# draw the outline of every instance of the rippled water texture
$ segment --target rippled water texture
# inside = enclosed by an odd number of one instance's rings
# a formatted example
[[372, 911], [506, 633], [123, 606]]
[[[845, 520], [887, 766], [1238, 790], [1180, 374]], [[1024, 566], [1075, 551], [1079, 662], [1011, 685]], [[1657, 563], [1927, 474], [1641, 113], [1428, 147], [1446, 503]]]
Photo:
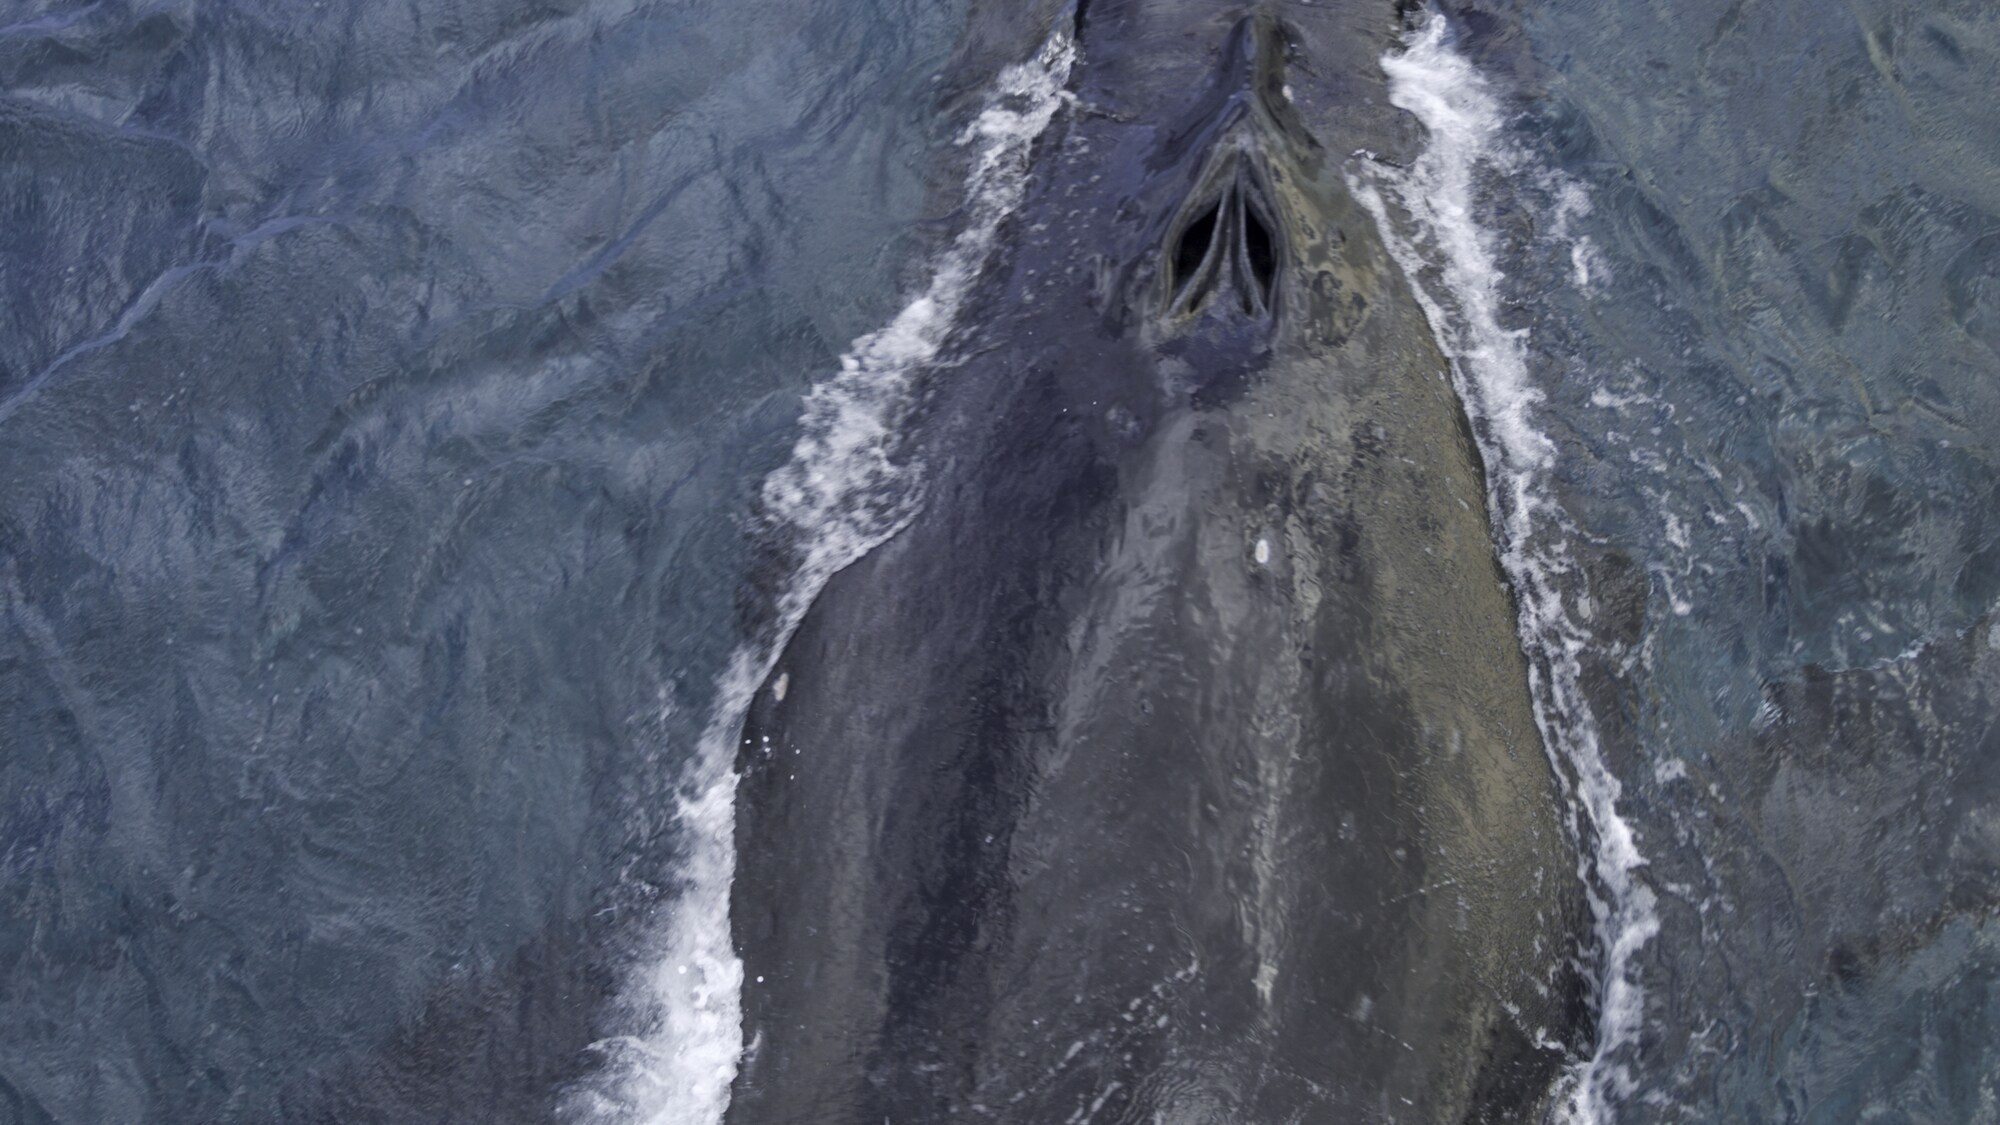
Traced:
[[631, 941], [676, 882], [671, 787], [705, 720], [714, 673], [733, 648], [744, 519], [761, 477], [788, 454], [801, 393], [857, 335], [889, 315], [924, 228], [929, 155], [951, 139], [937, 114], [973, 78], [955, 6], [729, 4], [15, 3], [0, 15], [0, 693], [6, 751], [0, 755], [0, 1121], [547, 1120], [559, 1080], [586, 1071]]
[[1528, 331], [1543, 430], [1558, 442], [1559, 497], [1583, 545], [1596, 638], [1584, 675], [1657, 896], [1659, 932], [1633, 963], [1646, 997], [1642, 1026], [1621, 1057], [1633, 1078], [1610, 1115], [1621, 1120], [1986, 1121], [1996, 1114], [1999, 1043], [2000, 746], [1993, 609], [2000, 582], [1995, 422], [2000, 412], [2000, 114], [2000, 14], [1987, 4], [1541, 4], [1460, 14], [1457, 45], [1505, 90], [1517, 163], [1489, 170], [1480, 222], [1509, 245], [1509, 324]]
[[[1026, 80], [1066, 76], [1061, 13], [873, 0], [16, 2], [0, 11], [0, 1122], [715, 1120], [740, 1047], [727, 925], [732, 742], [744, 702], [826, 573], [901, 525], [917, 468], [887, 459], [906, 386], [953, 326], [977, 321], [960, 277], [1004, 253], [1006, 188], [1047, 114], [1090, 112]], [[1477, 429], [1545, 736], [1592, 901], [1592, 1039], [1569, 1057], [1561, 1110], [1572, 1122], [2000, 1122], [2000, 17], [1989, 1], [1471, 0], [1416, 19], [1384, 65], [1415, 157], [1344, 165], [1424, 304]], [[998, 106], [1012, 142], [977, 133]]]

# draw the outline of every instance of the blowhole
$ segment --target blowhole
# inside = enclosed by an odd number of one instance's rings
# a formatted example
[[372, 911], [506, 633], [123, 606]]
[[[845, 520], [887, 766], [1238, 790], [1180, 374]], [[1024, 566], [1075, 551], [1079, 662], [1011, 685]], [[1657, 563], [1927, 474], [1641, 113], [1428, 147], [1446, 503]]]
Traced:
[[1219, 218], [1220, 202], [1209, 207], [1184, 229], [1177, 244], [1173, 259], [1174, 283], [1177, 288], [1185, 286], [1200, 267], [1207, 256], [1213, 242]]
[[1247, 260], [1256, 284], [1268, 305], [1271, 299], [1277, 268], [1276, 246], [1273, 235], [1254, 206], [1245, 206], [1244, 211], [1244, 241]]

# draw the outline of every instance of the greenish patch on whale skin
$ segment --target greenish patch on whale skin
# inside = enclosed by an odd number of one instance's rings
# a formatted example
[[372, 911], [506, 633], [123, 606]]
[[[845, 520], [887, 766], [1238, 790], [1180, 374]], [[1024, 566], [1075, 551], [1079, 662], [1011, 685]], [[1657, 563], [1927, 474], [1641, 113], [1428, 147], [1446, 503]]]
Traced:
[[[1280, 19], [1220, 25], [1185, 115], [1154, 127], [1090, 96], [1139, 60], [1086, 37], [1077, 82], [1081, 108], [1043, 138], [1037, 184], [973, 304], [982, 314], [928, 385], [914, 438], [930, 474], [925, 508], [909, 528], [830, 582], [777, 666], [786, 698], [762, 692], [745, 729], [735, 924], [745, 963], [746, 1056], [731, 1113], [740, 1122], [941, 1120], [955, 1113], [1028, 1123], [1099, 1112], [1105, 1120], [1534, 1120], [1589, 1028], [1575, 967], [1586, 928], [1575, 859], [1533, 718], [1512, 606], [1494, 559], [1477, 456], [1428, 327], [1322, 141], [1352, 77], [1288, 92], [1284, 57], [1308, 52]], [[1169, 269], [1192, 215], [1230, 190], [1260, 192], [1281, 246], [1269, 305], [1224, 298], [1177, 306]], [[1129, 34], [1157, 16], [1097, 0], [1090, 27]]]

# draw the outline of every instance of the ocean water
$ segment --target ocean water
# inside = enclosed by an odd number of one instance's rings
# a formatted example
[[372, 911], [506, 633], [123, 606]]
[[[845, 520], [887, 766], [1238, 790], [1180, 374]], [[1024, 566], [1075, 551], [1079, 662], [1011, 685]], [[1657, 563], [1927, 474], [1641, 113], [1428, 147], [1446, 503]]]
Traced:
[[[1658, 931], [1626, 965], [1644, 995], [1633, 1036], [1611, 1056], [1621, 1070], [1614, 1120], [1991, 1121], [1996, 1110], [1995, 1004], [1995, 641], [1995, 412], [1996, 186], [1991, 62], [2000, 46], [2000, 14], [1981, 4], [1850, 5], [1837, 12], [1793, 5], [1541, 6], [1461, 22], [1460, 50], [1508, 81], [1508, 132], [1522, 163], [1490, 172], [1486, 227], [1517, 255], [1509, 281], [1543, 398], [1542, 427], [1559, 446], [1552, 493], [1600, 563], [1593, 699], [1646, 863]], [[1623, 623], [1606, 603], [1641, 591], [1646, 609]]]
[[856, 337], [894, 314], [913, 264], [951, 218], [928, 210], [932, 153], [955, 138], [944, 109], [984, 63], [953, 5], [638, 4], [48, 4], [0, 7], [0, 673], [6, 749], [1, 756], [0, 1121], [547, 1120], [565, 1083], [596, 1072], [630, 974], [701, 849], [675, 812], [723, 667], [742, 640], [735, 604], [761, 480], [789, 457], [804, 395]]
[[[721, 1121], [743, 1049], [729, 920], [735, 746], [746, 703], [826, 577], [893, 534], [925, 496], [897, 427], [1007, 233], [1047, 123], [1071, 112], [1069, 12], [892, 3], [22, 3], [0, 13], [0, 1096], [0, 1121]], [[1497, 554], [1515, 595], [1536, 713], [1591, 906], [1591, 1041], [1566, 1066], [1554, 1113], [1564, 1121], [2000, 1122], [2000, 438], [2000, 9], [1975, 2], [1478, 3], [1417, 12], [1379, 65], [1415, 139], [1410, 161], [1353, 153], [1343, 173], [1421, 298], [1484, 458]]]

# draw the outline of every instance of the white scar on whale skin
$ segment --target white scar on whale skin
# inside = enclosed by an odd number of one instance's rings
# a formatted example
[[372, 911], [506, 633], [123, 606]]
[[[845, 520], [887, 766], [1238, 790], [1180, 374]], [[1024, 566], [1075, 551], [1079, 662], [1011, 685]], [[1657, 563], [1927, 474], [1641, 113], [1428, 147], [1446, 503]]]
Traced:
[[[1435, 14], [1406, 40], [1403, 52], [1382, 58], [1392, 104], [1415, 115], [1430, 133], [1427, 148], [1406, 171], [1378, 169], [1349, 181], [1352, 192], [1372, 213], [1390, 253], [1404, 271], [1450, 364], [1454, 384], [1471, 418], [1488, 477], [1498, 554], [1518, 598], [1520, 639], [1529, 658], [1530, 688], [1545, 748], [1571, 805], [1572, 830], [1580, 845], [1579, 867], [1595, 918], [1598, 947], [1597, 1034], [1592, 1054], [1565, 1074], [1557, 1093], [1559, 1115], [1572, 1125], [1592, 1125], [1612, 1119], [1613, 1107], [1632, 1093], [1636, 1084], [1620, 1056], [1635, 1042], [1643, 1017], [1644, 993], [1633, 961], [1659, 929], [1654, 894], [1636, 874], [1645, 863], [1632, 827], [1617, 810], [1622, 786], [1602, 758], [1594, 715], [1583, 692], [1578, 654], [1590, 644], [1589, 633], [1564, 604], [1562, 580], [1581, 573], [1569, 547], [1570, 526], [1549, 485], [1556, 447], [1535, 423], [1535, 406], [1542, 396], [1529, 375], [1525, 332], [1501, 325], [1502, 282], [1491, 235], [1476, 222], [1479, 175], [1518, 173], [1525, 160], [1505, 143], [1500, 104], [1477, 69], [1450, 48], [1446, 18]], [[1409, 223], [1399, 227], [1378, 185], [1391, 193]], [[1589, 273], [1579, 266], [1579, 282], [1588, 285]], [[1588, 825], [1575, 823], [1579, 806]]]
[[[686, 859], [672, 876], [678, 892], [640, 971], [625, 982], [616, 1014], [629, 1031], [592, 1044], [601, 1066], [564, 1093], [559, 1116], [587, 1124], [712, 1125], [723, 1120], [743, 1050], [741, 1014], [743, 967], [730, 933], [730, 891], [736, 868], [735, 832], [736, 752], [747, 709], [810, 605], [830, 578], [904, 527], [916, 512], [918, 466], [891, 461], [891, 444], [909, 404], [916, 376], [935, 360], [994, 247], [999, 228], [1027, 192], [1030, 149], [1067, 99], [1066, 85], [1076, 54], [1071, 29], [1059, 26], [1032, 60], [1004, 69], [982, 112], [957, 140], [974, 153], [966, 185], [966, 225], [935, 263], [928, 286], [885, 327], [854, 340], [834, 375], [808, 394], [792, 459], [766, 479], [761, 495], [773, 533], [792, 537], [799, 561], [778, 596], [774, 623], [735, 652], [717, 681], [715, 707], [680, 785], [674, 823]], [[782, 701], [788, 681], [780, 680], [773, 692]]]

